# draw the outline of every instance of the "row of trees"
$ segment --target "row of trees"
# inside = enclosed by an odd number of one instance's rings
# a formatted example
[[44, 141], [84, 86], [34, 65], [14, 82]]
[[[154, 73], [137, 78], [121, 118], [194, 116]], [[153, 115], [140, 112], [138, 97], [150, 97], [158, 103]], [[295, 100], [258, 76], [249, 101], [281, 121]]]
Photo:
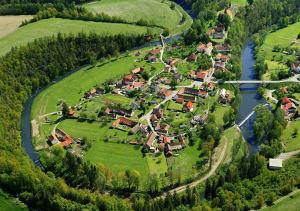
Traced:
[[[128, 36], [124, 35], [110, 36], [102, 36], [94, 34], [88, 34], [81, 33], [77, 35], [65, 35], [59, 34], [55, 37], [48, 37], [36, 40], [26, 46], [12, 49], [8, 54], [0, 58], [0, 110], [5, 112], [0, 112], [0, 138], [1, 142], [0, 149], [0, 186], [7, 191], [13, 194], [18, 195], [21, 200], [33, 207], [45, 210], [61, 209], [93, 210], [97, 209], [104, 210], [126, 210], [130, 209], [129, 203], [115, 197], [101, 195], [97, 192], [91, 193], [90, 190], [80, 188], [92, 187], [100, 181], [93, 177], [97, 176], [95, 169], [92, 166], [88, 167], [80, 161], [75, 161], [80, 163], [80, 169], [73, 166], [75, 171], [81, 171], [84, 167], [84, 173], [91, 172], [78, 178], [70, 177], [72, 181], [66, 179], [67, 183], [74, 185], [79, 183], [79, 188], [71, 188], [60, 177], [56, 177], [52, 172], [43, 173], [39, 168], [35, 167], [24, 152], [21, 146], [20, 133], [20, 121], [23, 105], [29, 95], [35, 91], [38, 87], [43, 87], [58, 76], [66, 73], [76, 67], [86, 64], [92, 55], [96, 55], [97, 59], [110, 55], [114, 55], [140, 45], [144, 44], [144, 35]], [[70, 158], [65, 161], [71, 163], [75, 160]], [[57, 165], [62, 164], [59, 161]]]

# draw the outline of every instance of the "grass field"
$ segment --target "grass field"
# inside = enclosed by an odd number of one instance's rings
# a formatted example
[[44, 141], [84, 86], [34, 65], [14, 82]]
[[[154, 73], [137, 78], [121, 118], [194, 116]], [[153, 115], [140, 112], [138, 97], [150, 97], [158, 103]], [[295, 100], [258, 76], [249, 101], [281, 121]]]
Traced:
[[[181, 28], [179, 24], [181, 20], [181, 16], [184, 11], [177, 6], [177, 9], [173, 10], [170, 9], [170, 3], [167, 1], [163, 2], [159, 0], [103, 0], [99, 1], [93, 2], [83, 5], [90, 11], [96, 13], [102, 13], [102, 12], [111, 16], [115, 16], [120, 17], [130, 22], [136, 22], [142, 19], [159, 26], [165, 27], [169, 29], [173, 33], [178, 32], [177, 28]], [[182, 31], [189, 27], [192, 22], [189, 17], [183, 25], [187, 25], [182, 28]]]
[[[23, 45], [36, 39], [42, 37], [55, 35], [59, 32], [68, 34], [71, 33], [76, 34], [80, 32], [94, 32], [98, 34], [111, 34], [130, 33], [134, 33], [143, 34], [147, 32], [147, 28], [145, 27], [128, 24], [107, 23], [97, 22], [91, 22], [75, 20], [71, 20], [55, 18], [50, 18], [52, 19], [47, 19], [36, 22], [17, 29], [16, 31], [0, 39], [0, 56], [6, 53], [14, 46], [18, 46]], [[158, 32], [162, 29], [154, 28], [152, 29], [156, 32]]]
[[231, 3], [234, 5], [241, 6], [245, 6], [247, 4], [247, 0], [231, 0]]
[[17, 29], [22, 22], [22, 21], [31, 19], [33, 17], [29, 15], [21, 15], [19, 16], [0, 16], [0, 38], [1, 38], [11, 33]]
[[178, 152], [178, 156], [173, 156], [169, 158], [168, 163], [170, 164], [171, 168], [175, 173], [176, 174], [180, 174], [181, 178], [181, 180], [185, 180], [190, 178], [194, 178], [194, 177], [198, 171], [195, 167], [196, 167], [196, 162], [201, 160], [200, 153], [201, 155], [201, 150], [197, 149], [200, 142], [196, 142], [194, 146], [189, 146], [183, 150]]
[[232, 162], [234, 162], [238, 160], [242, 157], [244, 156], [244, 154], [247, 150], [247, 145], [246, 141], [242, 138], [241, 137], [241, 132], [237, 130], [237, 129], [235, 126], [224, 131], [223, 136], [222, 134], [221, 141], [219, 142], [227, 141], [228, 143], [228, 148], [226, 154], [226, 156], [224, 160], [224, 164], [228, 164]]
[[273, 48], [277, 45], [281, 47], [281, 48], [288, 47], [295, 47], [300, 48], [300, 40], [297, 40], [297, 36], [300, 32], [300, 22], [296, 23], [288, 26], [288, 27], [278, 30], [267, 35], [263, 45], [260, 48], [258, 55], [258, 57], [266, 59], [265, 60], [266, 64], [268, 64], [268, 67], [270, 71], [268, 71], [264, 77], [265, 79], [269, 79], [270, 73], [281, 69], [289, 69], [286, 65], [279, 62], [277, 61], [281, 61], [285, 62], [288, 59], [293, 58], [293, 56], [282, 54], [284, 53], [278, 52], [272, 52]]
[[[127, 144], [120, 143], [113, 138], [117, 137], [125, 141], [129, 139], [128, 133], [122, 131], [109, 129], [109, 125], [104, 127], [100, 127], [99, 123], [95, 123], [79, 122], [76, 120], [64, 120], [58, 127], [62, 129], [74, 137], [84, 137], [84, 135], [88, 139], [93, 141], [92, 147], [88, 150], [85, 156], [87, 160], [88, 160], [95, 164], [102, 164], [106, 166], [111, 169], [114, 174], [117, 174], [128, 169], [134, 169], [138, 171], [141, 175], [144, 184], [147, 179], [147, 177], [150, 173], [153, 174], [163, 174], [166, 172], [167, 168], [165, 157], [162, 155], [158, 157], [154, 157], [147, 155], [144, 157], [139, 146], [135, 146]], [[111, 136], [107, 142], [104, 141], [104, 136]]]
[[[35, 99], [33, 103], [32, 112], [31, 116], [34, 118], [40, 115], [52, 112], [57, 110], [57, 103], [62, 99], [70, 105], [74, 105], [78, 103], [80, 98], [82, 98], [84, 93], [85, 92], [94, 86], [102, 83], [109, 79], [117, 78], [129, 72], [136, 65], [144, 66], [148, 71], [153, 66], [158, 69], [162, 68], [162, 64], [149, 64], [143, 61], [138, 63], [133, 60], [137, 59], [133, 56], [129, 56], [127, 57], [121, 58], [116, 61], [97, 66], [90, 69], [90, 67], [86, 67], [74, 73], [60, 81], [54, 84], [39, 94]], [[65, 94], [66, 90], [70, 90], [67, 95]], [[123, 99], [117, 98], [121, 101]]]
[[[292, 151], [300, 149], [300, 121], [292, 121], [291, 123], [290, 121], [287, 127], [284, 131], [282, 136], [283, 142], [286, 148], [284, 149], [287, 151]], [[298, 129], [298, 135], [294, 137], [293, 134], [295, 129]]]
[[19, 202], [15, 199], [11, 197], [5, 193], [0, 189], [0, 210], [3, 211], [23, 211], [28, 210], [25, 205]]
[[289, 197], [287, 198], [275, 205], [274, 206], [263, 209], [265, 211], [284, 211], [282, 210], [291, 211], [298, 211], [300, 206], [300, 192], [297, 193], [291, 197]]

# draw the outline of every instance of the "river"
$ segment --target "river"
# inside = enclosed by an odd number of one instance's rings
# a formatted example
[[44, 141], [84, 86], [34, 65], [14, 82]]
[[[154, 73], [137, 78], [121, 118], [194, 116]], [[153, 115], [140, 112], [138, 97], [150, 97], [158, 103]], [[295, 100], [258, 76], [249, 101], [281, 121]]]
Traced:
[[[240, 107], [237, 119], [237, 122], [240, 122], [248, 116], [252, 112], [256, 105], [261, 104], [266, 104], [267, 102], [258, 94], [257, 90], [260, 86], [256, 84], [244, 84], [240, 85], [241, 101]], [[247, 42], [243, 50], [241, 55], [242, 63], [242, 75], [240, 80], [256, 80], [259, 78], [254, 68], [255, 63], [254, 50], [254, 46], [253, 42]], [[253, 131], [253, 127], [255, 119], [255, 113], [241, 126], [241, 130], [244, 137], [248, 143], [250, 148], [250, 151], [255, 152], [258, 150], [258, 144], [255, 136]]]

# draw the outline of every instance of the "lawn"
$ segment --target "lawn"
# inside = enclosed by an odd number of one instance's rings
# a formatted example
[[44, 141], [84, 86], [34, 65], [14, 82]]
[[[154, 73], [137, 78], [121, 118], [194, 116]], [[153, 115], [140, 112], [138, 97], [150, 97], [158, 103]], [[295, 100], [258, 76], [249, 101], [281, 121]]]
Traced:
[[16, 200], [17, 199], [10, 197], [8, 194], [4, 193], [0, 188], [0, 210], [3, 211], [21, 211], [28, 210], [26, 206], [20, 202]]
[[299, 210], [300, 204], [300, 192], [297, 193], [291, 197], [289, 197], [287, 198], [275, 205], [274, 206], [263, 209], [265, 211], [280, 211], [284, 210], [291, 211], [295, 211]]
[[[130, 72], [130, 70], [134, 68], [135, 65], [139, 65], [145, 67], [146, 70], [150, 70], [152, 66], [160, 70], [162, 64], [149, 64], [144, 62], [135, 62], [136, 57], [132, 56], [127, 56], [129, 57], [124, 57], [117, 60], [97, 65], [97, 66], [92, 68], [88, 67], [83, 68], [58, 82], [52, 85], [39, 94], [34, 100], [31, 115], [33, 119], [40, 115], [55, 111], [57, 111], [57, 104], [60, 100], [64, 100], [68, 105], [76, 105], [83, 96], [84, 92], [96, 85], [104, 83], [106, 80], [115, 78], [119, 79], [123, 75]], [[124, 98], [119, 97], [115, 97], [115, 95], [108, 95], [107, 97], [111, 99], [117, 100], [122, 103], [125, 101], [128, 102], [128, 99], [124, 100]]]
[[[131, 33], [135, 33], [142, 34], [147, 33], [147, 27], [138, 26], [129, 24], [106, 23], [98, 22], [90, 22], [77, 20], [73, 20], [54, 18], [50, 18], [52, 19], [47, 19], [36, 22], [17, 29], [16, 31], [0, 39], [0, 56], [6, 53], [14, 46], [18, 46], [23, 45], [36, 39], [42, 37], [55, 35], [60, 32], [68, 34], [71, 33], [76, 34], [80, 32], [94, 32], [98, 34], [110, 34]], [[154, 28], [154, 31], [158, 32], [162, 29]]]
[[19, 16], [0, 16], [0, 38], [1, 38], [11, 33], [17, 29], [22, 22], [22, 21], [31, 19], [33, 17], [29, 15], [21, 15]]
[[[176, 31], [177, 33], [177, 28], [181, 26], [179, 24], [181, 20], [181, 13], [185, 13], [178, 5], [176, 10], [170, 9], [170, 4], [167, 0], [163, 2], [159, 0], [102, 0], [100, 1], [92, 2], [84, 5], [85, 8], [94, 13], [103, 13], [107, 14], [111, 16], [115, 16], [120, 17], [130, 22], [136, 22], [142, 19], [147, 21], [152, 24], [168, 28], [173, 32]], [[185, 22], [182, 31], [190, 26], [192, 22], [190, 16]]]
[[272, 52], [273, 48], [277, 45], [281, 47], [281, 48], [288, 47], [296, 47], [300, 48], [300, 40], [297, 40], [297, 36], [300, 32], [300, 22], [298, 22], [290, 25], [287, 27], [268, 34], [265, 39], [264, 43], [260, 48], [258, 55], [258, 57], [266, 59], [265, 60], [266, 64], [268, 64], [268, 68], [270, 69], [270, 72], [268, 71], [264, 77], [266, 79], [270, 78], [269, 77], [271, 72], [278, 71], [278, 69], [285, 69], [289, 68], [287, 66], [277, 61], [281, 61], [285, 62], [289, 59], [294, 58], [294, 56], [284, 54], [280, 52]]
[[[290, 121], [287, 127], [284, 131], [282, 136], [283, 142], [286, 148], [284, 149], [287, 151], [292, 151], [300, 149], [300, 121], [292, 121], [291, 123]], [[298, 131], [298, 135], [294, 136], [293, 135], [296, 128]]]

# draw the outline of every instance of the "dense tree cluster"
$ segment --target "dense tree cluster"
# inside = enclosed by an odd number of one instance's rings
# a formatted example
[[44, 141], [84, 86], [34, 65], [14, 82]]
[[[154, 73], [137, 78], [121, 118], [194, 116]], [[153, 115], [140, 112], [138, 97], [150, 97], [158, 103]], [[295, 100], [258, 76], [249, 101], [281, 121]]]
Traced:
[[246, 21], [249, 28], [250, 33], [254, 33], [272, 26], [272, 25], [276, 25], [281, 28], [286, 26], [290, 23], [293, 23], [299, 20], [300, 12], [299, 14], [300, 8], [300, 1], [296, 0], [256, 0], [251, 5], [247, 6], [243, 9], [241, 9], [240, 17], [242, 17]]
[[[20, 126], [19, 121], [21, 117], [22, 107], [28, 96], [38, 88], [42, 87], [58, 76], [66, 73], [74, 68], [85, 64], [90, 61], [90, 57], [96, 55], [97, 59], [111, 55], [117, 55], [121, 52], [144, 43], [144, 36], [140, 35], [132, 35], [102, 36], [94, 34], [88, 35], [81, 33], [75, 36], [71, 35], [67, 36], [60, 34], [55, 37], [49, 37], [36, 40], [26, 46], [14, 49], [5, 56], [0, 59], [0, 110], [5, 112], [0, 112], [0, 138], [1, 142], [0, 149], [0, 186], [13, 194], [18, 194], [21, 200], [33, 207], [52, 210], [56, 209], [60, 210], [65, 209], [75, 209], [80, 210], [85, 209], [92, 210], [97, 208], [101, 210], [126, 210], [130, 209], [130, 204], [115, 197], [105, 196], [82, 189], [74, 189], [67, 186], [63, 179], [55, 178], [53, 173], [49, 172], [45, 174], [32, 163], [25, 154], [20, 144]], [[81, 164], [85, 171], [90, 173], [74, 179], [74, 184], [80, 184], [80, 187], [90, 187], [100, 183], [97, 182], [102, 181], [94, 178], [94, 168], [90, 166]], [[69, 163], [77, 161], [70, 156], [64, 161]], [[76, 171], [81, 169], [73, 166]], [[70, 185], [72, 181], [66, 180]]]

